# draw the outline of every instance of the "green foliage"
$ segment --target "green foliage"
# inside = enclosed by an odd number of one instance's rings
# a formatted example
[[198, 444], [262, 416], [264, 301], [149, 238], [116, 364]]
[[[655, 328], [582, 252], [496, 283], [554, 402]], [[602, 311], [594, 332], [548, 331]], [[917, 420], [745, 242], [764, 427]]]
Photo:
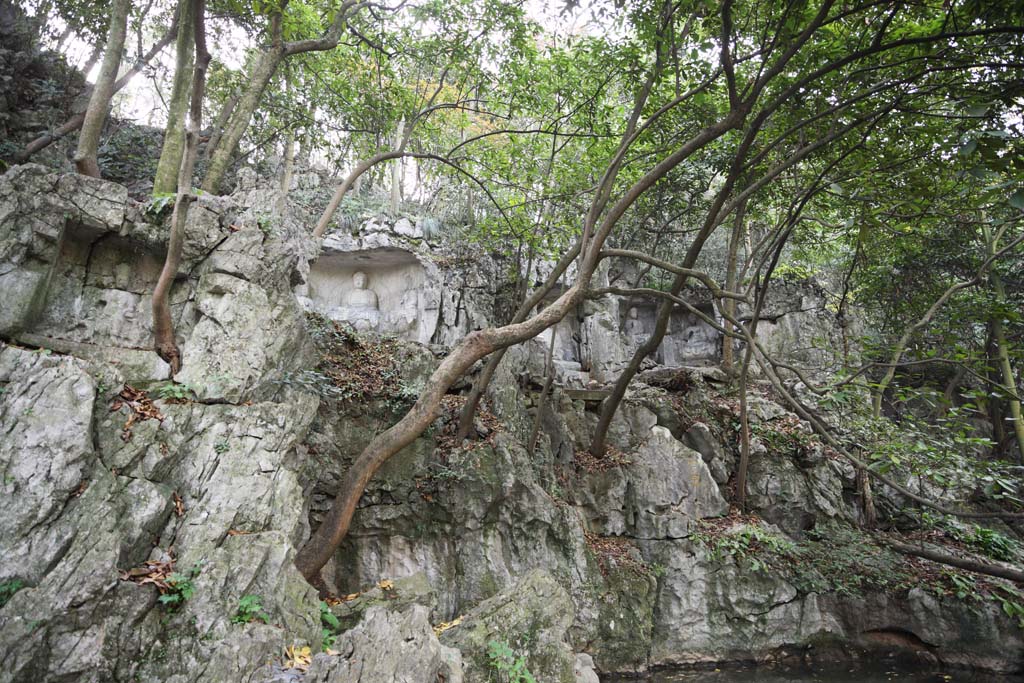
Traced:
[[952, 538], [993, 559], [1008, 562], [1012, 562], [1022, 557], [1022, 548], [1020, 542], [995, 530], [980, 526], [976, 524], [962, 524], [952, 521], [947, 521], [944, 526], [945, 533]]
[[156, 390], [159, 398], [166, 401], [183, 402], [191, 400], [194, 395], [194, 391], [191, 385], [169, 381], [160, 385]]
[[0, 582], [0, 608], [6, 605], [9, 600], [20, 590], [25, 587], [25, 583], [19, 579], [12, 579], [6, 581]]
[[997, 603], [1006, 616], [1017, 621], [1018, 626], [1024, 631], [1024, 593], [1009, 584], [1003, 583], [993, 583], [982, 586], [974, 575], [962, 573], [951, 570], [944, 570], [943, 574], [950, 582], [953, 587], [953, 592], [958, 599], [974, 602], [981, 602], [988, 600]]
[[237, 611], [231, 619], [231, 623], [240, 624], [244, 624], [249, 623], [258, 619], [264, 623], [270, 623], [270, 615], [264, 612], [260, 596], [253, 594], [247, 594], [240, 599]]
[[97, 153], [98, 162], [103, 171], [104, 178], [127, 185], [133, 184], [141, 178], [152, 178], [155, 174], [157, 162], [162, 144], [161, 137], [151, 129], [139, 126], [122, 124], [117, 126], [110, 135], [103, 138]]
[[321, 651], [325, 651], [333, 646], [341, 629], [341, 623], [324, 601], [320, 601], [319, 605], [321, 626]]
[[169, 208], [173, 207], [176, 197], [176, 193], [155, 193], [146, 206], [145, 212], [147, 216], [154, 218], [160, 218]]
[[794, 585], [803, 592], [832, 592], [855, 596], [869, 590], [888, 592], [903, 591], [918, 585], [919, 581], [906, 567], [902, 556], [888, 548], [876, 545], [862, 532], [845, 524], [825, 522], [806, 532], [806, 537], [793, 551], [786, 566], [792, 573]]
[[490, 640], [488, 644], [488, 656], [491, 669], [497, 674], [499, 683], [536, 683], [536, 680], [527, 667], [525, 656], [519, 655], [504, 641]]
[[158, 599], [160, 603], [170, 610], [175, 610], [179, 608], [194, 595], [195, 587], [193, 581], [201, 572], [201, 563], [196, 563], [185, 573], [172, 573], [166, 580], [168, 588]]
[[1012, 619], [1016, 619], [1019, 627], [1024, 630], [1024, 593], [1017, 589], [1004, 584], [995, 587], [991, 593], [992, 599], [999, 603], [1004, 613]]
[[757, 524], [745, 524], [720, 534], [712, 535], [699, 531], [692, 535], [693, 539], [710, 550], [710, 556], [713, 561], [720, 562], [730, 558], [745, 563], [751, 571], [760, 572], [765, 571], [772, 567], [773, 558], [794, 552], [795, 548], [794, 544], [786, 539], [769, 531]]

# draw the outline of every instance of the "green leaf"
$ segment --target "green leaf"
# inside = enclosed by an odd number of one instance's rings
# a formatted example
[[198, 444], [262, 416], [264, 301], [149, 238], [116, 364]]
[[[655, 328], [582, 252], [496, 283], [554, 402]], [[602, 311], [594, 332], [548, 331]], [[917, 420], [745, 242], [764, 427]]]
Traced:
[[1024, 210], [1024, 189], [1019, 189], [1009, 197], [1009, 201], [1010, 205], [1017, 209]]

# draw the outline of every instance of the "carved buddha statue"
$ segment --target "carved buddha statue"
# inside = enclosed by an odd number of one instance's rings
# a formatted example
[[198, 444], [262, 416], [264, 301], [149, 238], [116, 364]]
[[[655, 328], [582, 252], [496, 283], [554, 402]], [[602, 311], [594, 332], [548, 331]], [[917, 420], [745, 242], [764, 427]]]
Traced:
[[345, 302], [345, 306], [350, 309], [378, 310], [378, 298], [376, 293], [371, 289], [367, 288], [367, 275], [361, 271], [356, 271], [353, 276], [353, 281], [354, 289], [349, 292]]

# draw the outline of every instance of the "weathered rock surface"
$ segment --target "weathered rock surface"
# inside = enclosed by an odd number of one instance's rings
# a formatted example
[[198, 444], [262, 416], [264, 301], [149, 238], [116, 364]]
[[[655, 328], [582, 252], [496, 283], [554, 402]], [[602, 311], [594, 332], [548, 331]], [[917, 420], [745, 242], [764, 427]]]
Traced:
[[357, 626], [342, 634], [333, 647], [338, 656], [316, 655], [303, 681], [307, 683], [412, 683], [440, 681], [459, 683], [463, 682], [462, 657], [460, 650], [440, 644], [427, 618], [429, 611], [425, 606], [414, 605], [400, 612], [381, 606], [371, 607]]
[[442, 642], [461, 650], [465, 655], [465, 680], [469, 683], [482, 683], [491, 679], [493, 665], [490, 660], [491, 642], [506, 645], [514, 653], [508, 666], [521, 657], [536, 680], [554, 683], [575, 683], [576, 658], [566, 639], [568, 630], [573, 621], [574, 608], [568, 593], [553, 577], [541, 570], [534, 570], [500, 594], [486, 600], [462, 617], [461, 623], [442, 633]]
[[[597, 671], [640, 672], [654, 665], [772, 658], [824, 649], [910, 652], [925, 659], [997, 670], [1021, 669], [1024, 655], [1017, 627], [990, 602], [974, 606], [928, 591], [842, 593], [824, 584], [812, 590], [787, 575], [712, 552], [698, 536], [708, 521], [724, 515], [736, 463], [735, 412], [716, 370], [656, 369], [631, 390], [608, 436], [623, 459], [587, 459], [597, 403], [589, 393], [556, 388], [545, 404], [535, 450], [527, 449], [540, 384], [534, 347], [512, 348], [495, 377], [476, 444], [450, 444], [444, 419], [382, 467], [362, 498], [348, 537], [328, 569], [339, 590], [362, 595], [333, 609], [345, 627], [332, 656], [316, 655], [305, 678], [278, 663], [284, 648], [321, 643], [318, 597], [292, 567], [293, 553], [320, 519], [352, 458], [405, 410], [447, 343], [497, 317], [495, 264], [458, 262], [428, 223], [376, 221], [331, 239], [345, 269], [377, 250], [405, 250], [398, 266], [422, 268], [428, 287], [403, 303], [404, 288], [380, 315], [429, 314], [406, 329], [409, 339], [441, 345], [397, 344], [394, 374], [402, 391], [363, 402], [320, 396], [296, 377], [317, 360], [294, 287], [316, 282], [302, 211], [245, 179], [234, 199], [203, 197], [190, 213], [188, 247], [172, 299], [191, 400], [160, 400], [150, 381], [167, 375], [150, 350], [149, 292], [162, 258], [164, 228], [118, 185], [23, 165], [0, 177], [0, 286], [11, 296], [0, 317], [0, 404], [0, 466], [5, 505], [0, 520], [0, 585], [11, 597], [0, 609], [0, 681], [297, 681], [486, 680], [493, 671], [489, 642], [504, 643], [540, 681], [594, 683]], [[749, 508], [795, 538], [828, 519], [853, 520], [852, 472], [803, 439], [798, 419], [768, 397], [751, 397], [757, 439], [748, 480]], [[556, 334], [585, 350], [565, 372], [607, 374], [629, 354], [623, 342], [621, 301], [596, 302]], [[157, 601], [173, 587], [146, 582], [146, 562], [168, 569], [171, 560], [192, 594], [174, 607]], [[237, 611], [243, 596], [258, 597], [262, 617], [244, 624]], [[796, 293], [765, 316], [805, 315], [804, 302]], [[127, 382], [151, 390], [149, 404], [122, 390]], [[436, 638], [430, 625], [460, 618], [462, 622]]]

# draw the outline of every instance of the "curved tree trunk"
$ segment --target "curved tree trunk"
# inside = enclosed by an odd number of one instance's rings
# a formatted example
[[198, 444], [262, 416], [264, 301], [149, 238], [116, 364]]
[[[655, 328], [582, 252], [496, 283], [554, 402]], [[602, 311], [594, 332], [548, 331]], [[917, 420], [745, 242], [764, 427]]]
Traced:
[[319, 573], [347, 533], [356, 507], [364, 489], [378, 469], [391, 457], [415, 440], [438, 417], [444, 395], [454, 382], [478, 360], [500, 348], [505, 348], [533, 337], [556, 324], [576, 306], [588, 286], [590, 276], [584, 272], [577, 283], [543, 311], [525, 322], [492, 329], [472, 332], [458, 343], [430, 377], [415, 404], [397, 423], [373, 439], [346, 471], [329, 513], [296, 556], [295, 565], [310, 583], [320, 586]]
[[197, 156], [200, 131], [202, 127], [202, 106], [205, 90], [206, 72], [210, 57], [206, 47], [205, 34], [205, 0], [191, 0], [193, 4], [195, 55], [189, 122], [186, 128], [186, 148], [179, 172], [177, 193], [172, 217], [166, 259], [154, 290], [152, 306], [154, 331], [154, 350], [170, 366], [172, 378], [181, 369], [181, 356], [176, 342], [169, 301], [169, 293], [177, 274], [181, 259], [185, 229], [189, 208], [194, 198], [191, 192], [191, 181]]
[[333, 193], [332, 197], [320, 218], [312, 234], [313, 238], [318, 239], [325, 234], [335, 213], [346, 195], [362, 175], [378, 164], [388, 160], [400, 158], [405, 151], [397, 150], [378, 154], [362, 162], [355, 167]]
[[176, 43], [176, 61], [174, 78], [162, 148], [154, 179], [153, 195], [175, 193], [185, 145], [185, 133], [186, 111], [188, 110], [193, 67], [193, 32], [192, 4], [191, 0], [180, 0], [178, 10], [178, 23], [180, 27]]
[[921, 557], [937, 563], [943, 564], [990, 576], [1006, 579], [1020, 583], [1024, 583], [1024, 572], [1010, 567], [951, 555], [934, 550], [902, 543], [883, 537], [876, 537], [884, 544], [901, 553]]
[[97, 159], [100, 135], [107, 116], [122, 55], [127, 29], [127, 18], [131, 3], [127, 0], [114, 0], [112, 7], [104, 55], [100, 73], [93, 91], [84, 117], [74, 160], [78, 173], [94, 177], [101, 177]]

